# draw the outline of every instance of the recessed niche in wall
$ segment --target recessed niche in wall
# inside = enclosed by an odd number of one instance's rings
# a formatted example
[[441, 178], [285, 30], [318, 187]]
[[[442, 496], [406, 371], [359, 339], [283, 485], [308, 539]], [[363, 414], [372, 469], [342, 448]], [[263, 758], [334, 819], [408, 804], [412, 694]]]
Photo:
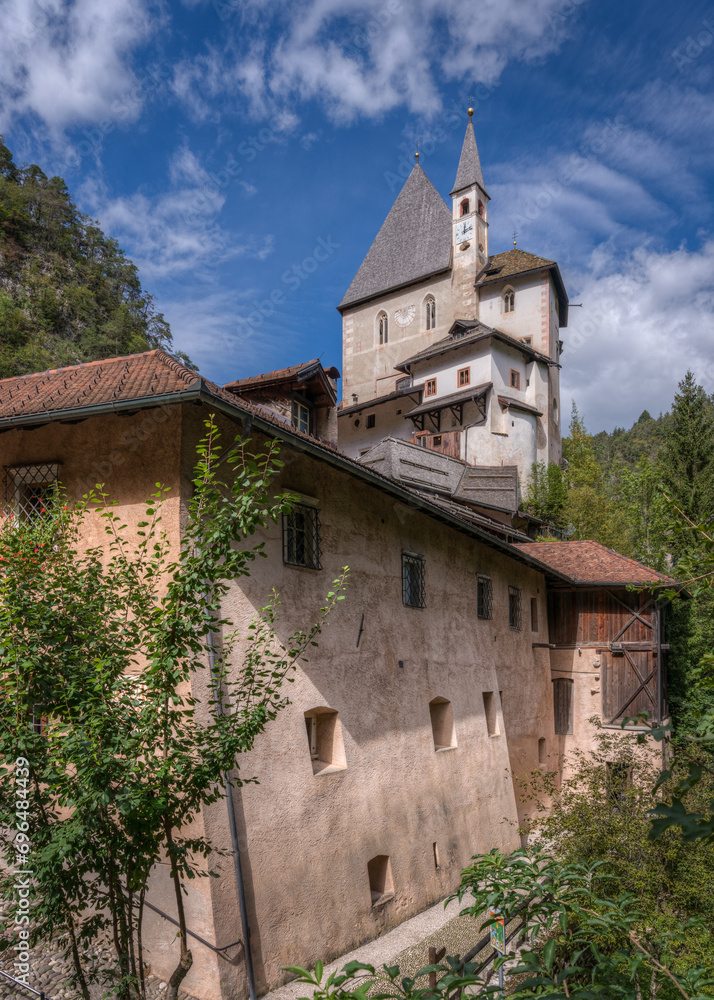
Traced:
[[541, 764], [545, 763], [546, 759], [546, 739], [541, 737], [538, 741], [538, 763]]
[[311, 761], [314, 775], [322, 775], [344, 770], [347, 768], [341, 724], [338, 712], [325, 707], [317, 707], [305, 712], [305, 720]]
[[457, 744], [452, 707], [450, 701], [442, 697], [438, 697], [429, 702], [434, 747], [436, 751], [456, 748]]
[[493, 692], [483, 692], [483, 699], [488, 731], [489, 736], [499, 735], [497, 716], [497, 707], [495, 701]]
[[438, 846], [438, 842], [433, 842], [433, 855], [435, 868], [438, 870], [440, 868], [440, 864]]
[[368, 873], [372, 905], [377, 906], [391, 898], [394, 894], [390, 857], [386, 855], [380, 855], [375, 857], [368, 862]]

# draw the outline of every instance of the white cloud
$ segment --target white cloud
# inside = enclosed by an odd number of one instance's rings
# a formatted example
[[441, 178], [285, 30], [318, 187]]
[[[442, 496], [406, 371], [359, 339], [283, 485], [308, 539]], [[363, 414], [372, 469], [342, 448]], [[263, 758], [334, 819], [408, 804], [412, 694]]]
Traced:
[[677, 384], [689, 368], [708, 393], [714, 392], [714, 239], [693, 252], [684, 247], [668, 253], [640, 249], [619, 264], [610, 251], [602, 248], [593, 255], [589, 271], [579, 281], [578, 296], [584, 308], [571, 310], [569, 327], [563, 331], [565, 350], [562, 359], [561, 385], [565, 415], [574, 397], [591, 433], [617, 426], [630, 426], [645, 408], [655, 415], [670, 408]]
[[154, 33], [159, 24], [158, 17], [150, 14], [144, 0], [7, 0], [3, 5], [3, 28], [0, 39], [0, 126], [7, 127], [16, 115], [34, 115], [55, 136], [70, 124], [95, 123], [102, 119], [131, 120], [138, 113], [143, 100], [142, 89], [131, 67], [131, 51]]
[[99, 221], [103, 229], [117, 240], [140, 270], [143, 282], [176, 277], [190, 271], [194, 276], [202, 269], [239, 256], [248, 256], [263, 260], [272, 250], [273, 243], [270, 234], [240, 240], [220, 226], [218, 218], [225, 202], [228, 187], [237, 181], [237, 169], [231, 161], [214, 174], [210, 174], [187, 147], [182, 147], [172, 157], [169, 164], [169, 189], [157, 195], [149, 195], [139, 191], [127, 196], [110, 198], [102, 184], [95, 181], [87, 181], [79, 191], [80, 201]]
[[335, 120], [349, 121], [360, 115], [377, 117], [401, 105], [427, 117], [441, 110], [439, 80], [461, 80], [466, 90], [479, 83], [494, 84], [509, 60], [540, 57], [559, 46], [570, 20], [586, 0], [482, 0], [477, 13], [459, 0], [337, 0], [274, 0], [270, 3], [244, 0], [233, 16], [227, 16], [224, 24], [237, 35], [231, 54], [213, 49], [179, 67], [174, 87], [195, 113], [208, 113], [200, 89], [240, 98], [255, 116], [263, 116], [293, 99], [320, 101]]

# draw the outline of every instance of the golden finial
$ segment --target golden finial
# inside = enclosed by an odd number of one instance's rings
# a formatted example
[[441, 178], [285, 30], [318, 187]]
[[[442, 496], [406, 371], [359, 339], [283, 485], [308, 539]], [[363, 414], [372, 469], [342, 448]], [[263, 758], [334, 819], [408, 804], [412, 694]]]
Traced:
[[513, 237], [513, 245], [515, 249], [517, 245], [517, 239], [518, 233], [517, 235], [517, 230], [514, 230]]
[[474, 111], [473, 107], [469, 107], [467, 112], [469, 117], [471, 118], [473, 116], [474, 112]]
[[418, 161], [419, 159], [419, 153], [418, 144], [418, 140], [416, 141], [416, 145], [415, 160]]

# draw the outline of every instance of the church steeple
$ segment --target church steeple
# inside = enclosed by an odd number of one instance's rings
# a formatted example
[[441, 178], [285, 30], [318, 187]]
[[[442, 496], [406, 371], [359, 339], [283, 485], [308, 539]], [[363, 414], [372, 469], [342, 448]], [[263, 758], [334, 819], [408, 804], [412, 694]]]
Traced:
[[452, 197], [456, 194], [475, 185], [479, 187], [482, 194], [488, 198], [485, 189], [481, 164], [472, 119], [473, 109], [469, 108], [469, 119], [464, 140], [458, 169], [453, 189], [450, 193]]

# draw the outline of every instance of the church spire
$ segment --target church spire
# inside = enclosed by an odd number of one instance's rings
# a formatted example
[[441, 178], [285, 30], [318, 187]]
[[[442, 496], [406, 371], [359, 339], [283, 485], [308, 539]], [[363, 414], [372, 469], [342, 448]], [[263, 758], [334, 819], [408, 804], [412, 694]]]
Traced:
[[464, 140], [457, 174], [451, 196], [460, 191], [475, 185], [479, 187], [484, 194], [486, 194], [479, 154], [476, 141], [472, 118], [473, 109], [469, 108], [469, 119]]

